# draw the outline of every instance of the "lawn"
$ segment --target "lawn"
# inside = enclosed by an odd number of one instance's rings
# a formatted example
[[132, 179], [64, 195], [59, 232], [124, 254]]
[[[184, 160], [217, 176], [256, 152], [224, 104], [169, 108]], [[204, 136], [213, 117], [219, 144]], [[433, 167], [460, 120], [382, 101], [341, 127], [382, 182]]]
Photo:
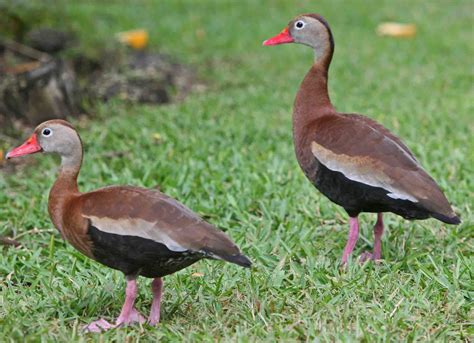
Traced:
[[[86, 153], [79, 183], [84, 192], [109, 184], [129, 184], [160, 188], [227, 232], [255, 263], [251, 271], [217, 261], [202, 261], [166, 279], [161, 325], [156, 328], [145, 325], [118, 329], [99, 335], [82, 334], [81, 326], [102, 316], [110, 320], [118, 315], [124, 299], [124, 276], [86, 258], [63, 241], [47, 215], [47, 196], [57, 171], [58, 159], [51, 156], [31, 156], [31, 162], [13, 174], [0, 173], [0, 235], [18, 238], [22, 248], [5, 248], [0, 258], [0, 331], [4, 341], [199, 341], [456, 341], [473, 340], [474, 256], [474, 219], [472, 202], [474, 189], [473, 88], [473, 3], [469, 1], [297, 1], [145, 1], [136, 6], [128, 2], [78, 2], [56, 6], [48, 21], [77, 31], [86, 52], [113, 43], [113, 33], [142, 26], [150, 31], [152, 47], [174, 55], [181, 61], [195, 66], [208, 86], [205, 92], [192, 94], [181, 103], [158, 107], [134, 105], [116, 101], [97, 106], [91, 119], [73, 121], [82, 135]], [[338, 267], [348, 230], [346, 212], [319, 194], [303, 176], [294, 156], [291, 133], [291, 108], [298, 86], [312, 62], [312, 52], [307, 47], [290, 45], [263, 49], [260, 42], [279, 32], [295, 14], [317, 11], [328, 19], [335, 37], [336, 49], [330, 74], [330, 93], [338, 111], [365, 113], [400, 135], [445, 192], [464, 222], [458, 226], [448, 226], [435, 220], [411, 222], [394, 215], [386, 215], [388, 229], [382, 244], [383, 261], [380, 265], [351, 263], [346, 270]], [[378, 23], [386, 21], [416, 22], [419, 31], [414, 39], [383, 38], [374, 34]], [[356, 255], [371, 248], [374, 215], [361, 215], [362, 236], [356, 247]], [[137, 308], [147, 315], [151, 302], [150, 281], [141, 277]]]

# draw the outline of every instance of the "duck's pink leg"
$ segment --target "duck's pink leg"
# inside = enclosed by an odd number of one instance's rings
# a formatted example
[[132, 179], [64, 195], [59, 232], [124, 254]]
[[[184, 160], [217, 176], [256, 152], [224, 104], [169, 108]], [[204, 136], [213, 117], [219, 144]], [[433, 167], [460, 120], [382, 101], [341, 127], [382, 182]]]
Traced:
[[377, 220], [375, 225], [374, 226], [374, 246], [373, 253], [368, 252], [364, 252], [361, 256], [359, 261], [364, 262], [368, 260], [372, 260], [376, 261], [381, 259], [381, 240], [383, 233], [384, 229], [383, 218], [383, 213], [378, 213], [377, 216]]
[[150, 315], [148, 321], [149, 324], [153, 326], [159, 323], [160, 319], [160, 312], [161, 302], [163, 287], [163, 282], [161, 278], [155, 278], [152, 282], [152, 286], [153, 298]]
[[137, 296], [138, 288], [137, 283], [135, 278], [130, 278], [132, 279], [127, 279], [126, 298], [120, 314], [116, 321], [115, 326], [119, 326], [124, 324], [127, 325], [137, 322], [140, 323], [144, 323], [145, 319], [134, 307], [134, 303]]
[[348, 259], [352, 252], [358, 239], [359, 231], [358, 217], [350, 217], [349, 222], [350, 224], [350, 228], [347, 242], [345, 247], [344, 250], [341, 263], [344, 265], [347, 263]]
[[134, 304], [137, 294], [138, 289], [135, 277], [130, 279], [127, 279], [126, 296], [125, 302], [123, 306], [120, 314], [116, 321], [115, 325], [111, 324], [104, 319], [97, 320], [85, 326], [84, 330], [88, 332], [100, 332], [123, 325], [131, 324], [136, 322], [143, 323], [145, 322], [145, 318], [134, 308]]
[[377, 221], [374, 227], [374, 244], [373, 259], [376, 260], [380, 260], [381, 258], [381, 240], [384, 230], [383, 217], [383, 213], [378, 213], [377, 220]]

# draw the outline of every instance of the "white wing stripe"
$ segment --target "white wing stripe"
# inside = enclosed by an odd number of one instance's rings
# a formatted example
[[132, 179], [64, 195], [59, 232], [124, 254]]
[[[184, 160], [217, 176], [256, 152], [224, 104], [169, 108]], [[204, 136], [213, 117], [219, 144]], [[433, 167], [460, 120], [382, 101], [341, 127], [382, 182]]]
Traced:
[[167, 235], [157, 228], [157, 224], [153, 222], [149, 222], [141, 219], [134, 219], [130, 218], [117, 220], [105, 217], [85, 216], [87, 218], [91, 220], [92, 225], [99, 230], [104, 232], [126, 236], [133, 236], [151, 240], [165, 245], [170, 251], [181, 252], [188, 250], [188, 249], [182, 246]]
[[387, 196], [396, 199], [408, 200], [414, 202], [419, 202], [416, 198], [405, 192], [392, 186], [389, 179], [380, 173], [367, 174], [357, 163], [353, 163], [353, 170], [348, 170], [346, 166], [338, 160], [341, 155], [336, 154], [320, 145], [315, 142], [313, 142], [311, 147], [313, 155], [317, 158], [319, 162], [329, 169], [333, 171], [341, 172], [345, 177], [353, 181], [363, 183], [370, 186], [382, 188], [388, 192]]

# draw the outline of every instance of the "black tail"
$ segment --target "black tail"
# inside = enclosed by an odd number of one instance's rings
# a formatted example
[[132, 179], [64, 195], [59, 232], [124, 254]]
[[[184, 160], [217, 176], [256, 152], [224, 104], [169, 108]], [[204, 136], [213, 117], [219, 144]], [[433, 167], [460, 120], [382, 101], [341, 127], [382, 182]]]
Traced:
[[445, 223], [450, 224], [460, 224], [461, 222], [460, 218], [459, 217], [455, 215], [451, 217], [446, 216], [438, 213], [432, 213], [431, 216]]
[[228, 262], [230, 262], [238, 265], [243, 267], [250, 268], [252, 264], [252, 263], [245, 255], [239, 254], [237, 255], [219, 255], [219, 259], [220, 258]]

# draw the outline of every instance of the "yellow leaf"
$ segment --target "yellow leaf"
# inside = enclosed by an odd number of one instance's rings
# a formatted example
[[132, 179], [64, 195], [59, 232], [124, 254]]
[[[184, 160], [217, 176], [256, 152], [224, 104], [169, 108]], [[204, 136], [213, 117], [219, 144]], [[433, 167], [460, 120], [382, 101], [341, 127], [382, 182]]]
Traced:
[[134, 30], [117, 33], [117, 39], [121, 42], [133, 48], [133, 49], [140, 50], [146, 47], [148, 43], [149, 37], [148, 32], [143, 29], [138, 29]]
[[417, 28], [415, 24], [405, 24], [393, 22], [387, 22], [379, 25], [377, 29], [377, 34], [384, 36], [389, 36], [394, 37], [407, 38], [414, 37], [416, 34]]
[[163, 141], [163, 138], [161, 134], [159, 133], [153, 133], [152, 138], [156, 143], [159, 143]]

